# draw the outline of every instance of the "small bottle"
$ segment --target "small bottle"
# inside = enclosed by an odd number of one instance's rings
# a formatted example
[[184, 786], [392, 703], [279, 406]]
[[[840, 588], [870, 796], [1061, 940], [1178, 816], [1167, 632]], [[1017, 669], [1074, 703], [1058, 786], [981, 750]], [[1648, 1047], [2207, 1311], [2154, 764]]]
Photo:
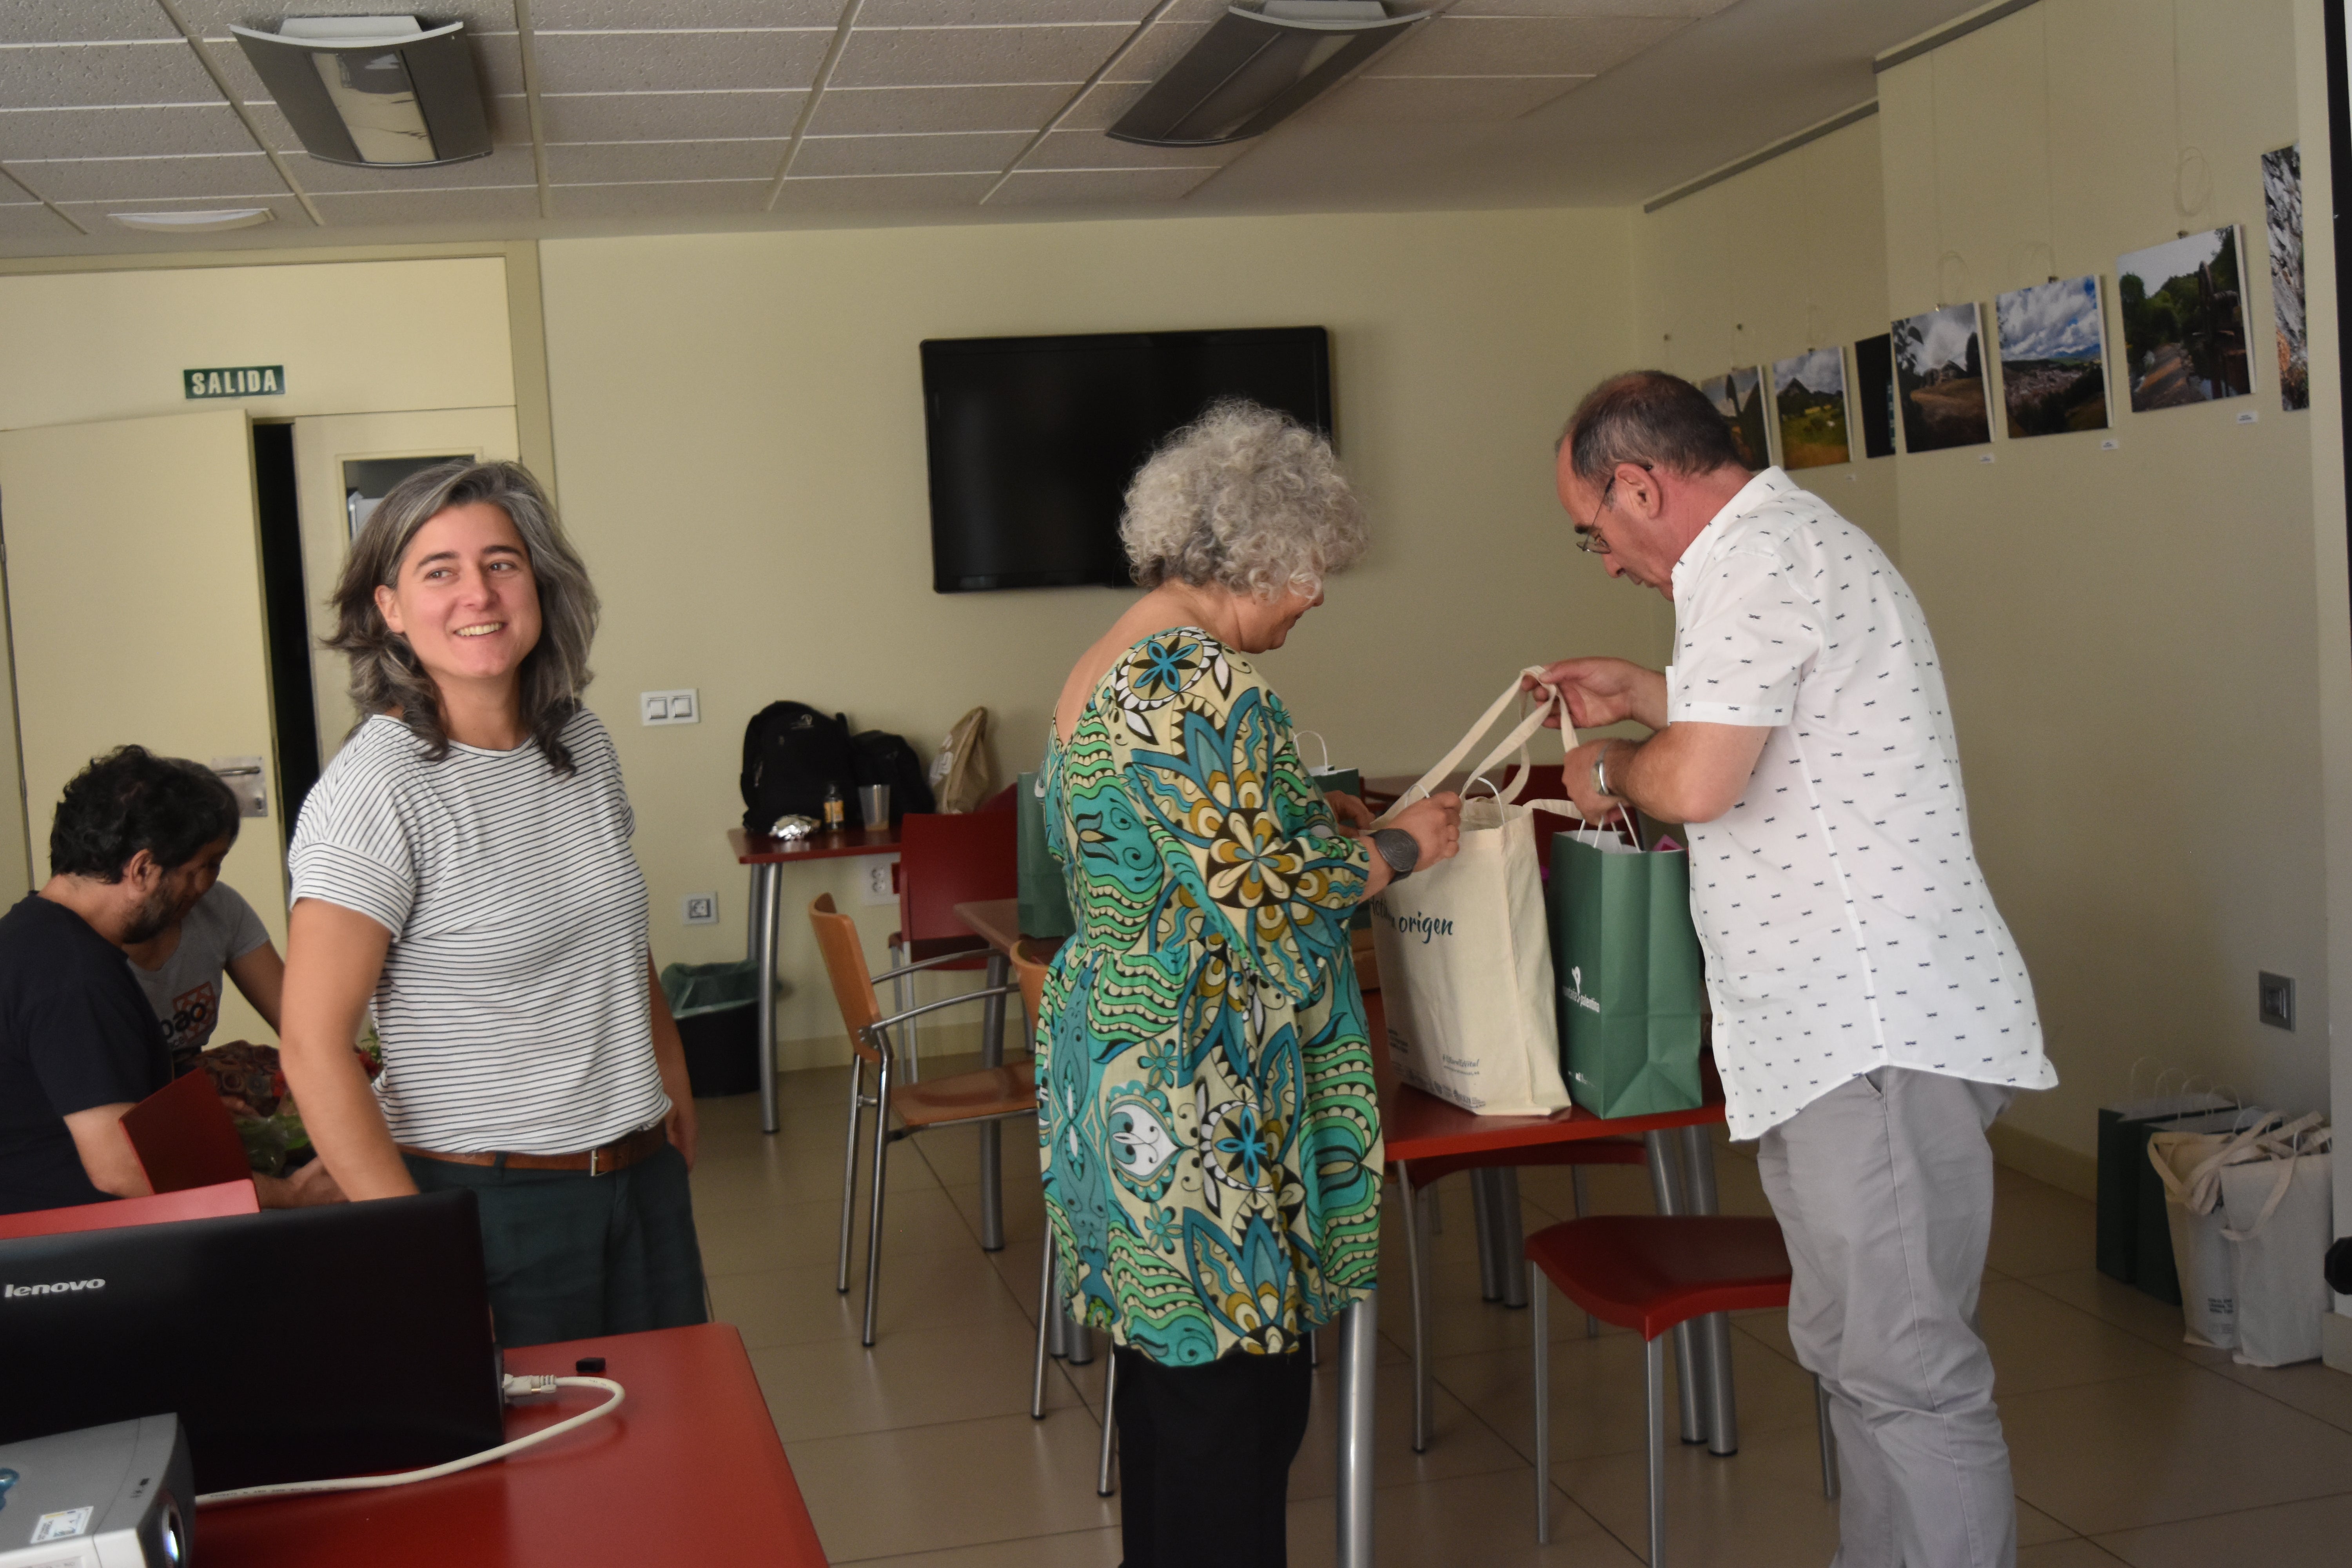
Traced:
[[840, 831], [845, 828], [845, 803], [836, 783], [829, 784], [823, 806], [824, 826], [829, 831]]

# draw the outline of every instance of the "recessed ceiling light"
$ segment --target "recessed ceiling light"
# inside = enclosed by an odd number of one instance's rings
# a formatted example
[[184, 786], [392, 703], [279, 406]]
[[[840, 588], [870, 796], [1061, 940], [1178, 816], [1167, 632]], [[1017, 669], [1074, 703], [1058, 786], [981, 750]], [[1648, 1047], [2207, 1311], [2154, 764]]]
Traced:
[[1150, 146], [1190, 147], [1220, 145], [1260, 135], [1349, 75], [1434, 13], [1395, 8], [1382, 0], [1264, 0], [1260, 9], [1232, 5], [1106, 133], [1113, 139]]
[[492, 143], [481, 90], [461, 21], [426, 29], [413, 16], [286, 17], [275, 34], [233, 26], [230, 30], [310, 156], [325, 162], [371, 167], [419, 167], [488, 156]]
[[269, 207], [245, 207], [233, 209], [191, 210], [147, 213], [115, 212], [108, 215], [111, 221], [132, 229], [171, 233], [205, 232], [248, 227], [274, 221], [274, 213]]

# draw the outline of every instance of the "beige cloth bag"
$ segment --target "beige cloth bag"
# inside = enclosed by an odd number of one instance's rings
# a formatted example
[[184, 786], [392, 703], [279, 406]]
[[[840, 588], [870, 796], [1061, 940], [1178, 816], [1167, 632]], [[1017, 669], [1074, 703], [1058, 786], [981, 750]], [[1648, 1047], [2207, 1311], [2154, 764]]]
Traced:
[[2221, 1206], [2224, 1166], [2262, 1158], [2260, 1143], [2285, 1120], [2278, 1112], [2244, 1112], [2249, 1124], [2233, 1131], [2172, 1131], [2152, 1133], [2147, 1142], [2148, 1158], [2165, 1189], [2167, 1216], [2181, 1296], [2186, 1342], [2212, 1348], [2235, 1349], [2239, 1343], [2237, 1292], [2231, 1247], [2224, 1234], [2229, 1219]]
[[[1426, 1092], [1482, 1115], [1541, 1115], [1567, 1107], [1570, 1098], [1561, 1076], [1549, 942], [1531, 820], [1537, 808], [1575, 815], [1565, 801], [1516, 802], [1527, 781], [1527, 743], [1557, 707], [1567, 744], [1577, 744], [1561, 700], [1554, 693], [1541, 700], [1472, 771], [1475, 784], [1516, 749], [1522, 772], [1509, 793], [1465, 801], [1459, 854], [1387, 887], [1370, 904], [1391, 1059], [1403, 1078]], [[1375, 824], [1385, 826], [1399, 811], [1431, 794], [1519, 697], [1517, 680], [1455, 745]]]
[[994, 791], [994, 781], [987, 752], [987, 709], [976, 706], [959, 720], [945, 738], [928, 772], [938, 813], [957, 814], [971, 812]]

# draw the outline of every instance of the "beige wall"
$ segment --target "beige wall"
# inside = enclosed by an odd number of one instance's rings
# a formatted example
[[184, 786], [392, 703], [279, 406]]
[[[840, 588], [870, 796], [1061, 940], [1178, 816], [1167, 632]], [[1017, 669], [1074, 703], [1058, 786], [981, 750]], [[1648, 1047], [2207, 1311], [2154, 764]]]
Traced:
[[[849, 712], [853, 724], [903, 732], [928, 752], [954, 717], [976, 703], [992, 709], [1001, 770], [1035, 766], [1052, 700], [1074, 659], [1126, 602], [1108, 589], [932, 594], [918, 343], [926, 337], [1319, 323], [1331, 329], [1339, 446], [1373, 509], [1375, 549], [1266, 667], [1302, 724], [1328, 734], [1336, 760], [1391, 773], [1425, 766], [1525, 664], [1583, 650], [1662, 658], [1669, 619], [1656, 597], [1613, 586], [1573, 551], [1549, 479], [1549, 443], [1579, 392], [1631, 358], [1624, 213], [1517, 213], [1072, 224], [553, 242], [541, 247], [549, 361], [567, 523], [587, 553], [606, 604], [593, 702], [615, 731], [636, 809], [662, 962], [741, 954], [745, 884], [720, 836], [740, 816], [736, 780], [743, 723], [765, 701], [788, 697]], [[801, 910], [821, 889], [852, 908], [854, 871], [839, 863], [786, 873], [785, 976], [793, 988], [778, 1026], [791, 1062], [818, 1059], [843, 1047]], [[633, 716], [639, 689], [698, 687], [705, 720], [696, 727], [642, 729]], [[713, 888], [722, 894], [719, 928], [683, 928], [679, 896]], [[877, 957], [895, 910], [861, 917]]]
[[[1895, 554], [1930, 616], [1953, 695], [1979, 858], [2032, 973], [2061, 1088], [2020, 1102], [2009, 1125], [2082, 1155], [2093, 1149], [2095, 1105], [2122, 1094], [2136, 1058], [2154, 1057], [2297, 1111], [2326, 1103], [2328, 1008], [2320, 673], [2344, 661], [2340, 606], [2321, 639], [2319, 600], [2341, 600], [2340, 505], [2330, 561], [2315, 558], [2312, 415], [2278, 408], [2258, 155], [2299, 137], [2293, 0], [2179, 0], [2177, 81], [2173, 14], [2118, 0], [2046, 0], [1880, 76], [1880, 114], [1635, 223], [1645, 348], [1693, 375], [1885, 331], [1887, 319], [1973, 299], [1990, 317], [1997, 291], [2095, 271], [2108, 291], [2110, 365], [2121, 351], [2112, 292], [2116, 256], [2194, 228], [2247, 226], [2255, 396], [2138, 416], [2118, 409], [2110, 432], [2032, 439], [1868, 462], [1845, 494]], [[2297, 977], [2303, 1026], [2289, 1035], [2255, 1022], [2256, 970]], [[2305, 136], [2307, 212], [2326, 213], [2325, 162], [2312, 160]], [[1843, 505], [1836, 469], [1821, 469], [1815, 486]], [[2334, 594], [2307, 585], [2332, 572]]]
[[[1844, 345], [1851, 390], [1853, 342], [1887, 331], [1885, 257], [1877, 123], [1874, 118], [1843, 128], [1741, 174], [1633, 220], [1638, 358], [1697, 381], [1830, 345]], [[1820, 493], [1895, 553], [1898, 547], [1895, 458], [1863, 459], [1859, 422], [1848, 397], [1853, 462], [1798, 470], [1791, 478]]]

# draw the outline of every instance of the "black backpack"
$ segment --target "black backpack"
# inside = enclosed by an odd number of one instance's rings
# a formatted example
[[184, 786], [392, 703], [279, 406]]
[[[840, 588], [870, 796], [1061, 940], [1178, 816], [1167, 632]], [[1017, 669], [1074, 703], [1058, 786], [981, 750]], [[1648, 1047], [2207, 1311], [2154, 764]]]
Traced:
[[[888, 732], [872, 731], [856, 734], [851, 741], [855, 754], [856, 782], [860, 785], [882, 784], [889, 787], [889, 822], [895, 828], [908, 812], [931, 813], [936, 807], [922, 758], [904, 737]], [[855, 801], [850, 807], [854, 817], [858, 814]]]
[[778, 701], [761, 710], [746, 727], [740, 784], [745, 804], [744, 826], [751, 832], [766, 833], [780, 816], [794, 814], [809, 816], [824, 826], [824, 805], [829, 789], [839, 795], [850, 826], [857, 823], [856, 752], [845, 716], [827, 715], [802, 702]]

